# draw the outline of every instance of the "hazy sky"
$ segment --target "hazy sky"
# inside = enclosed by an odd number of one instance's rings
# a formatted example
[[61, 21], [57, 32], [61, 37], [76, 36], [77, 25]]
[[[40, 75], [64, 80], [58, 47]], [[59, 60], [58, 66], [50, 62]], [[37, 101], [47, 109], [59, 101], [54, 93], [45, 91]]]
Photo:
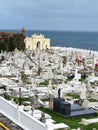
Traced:
[[20, 29], [23, 27], [27, 28], [25, 29], [40, 30], [67, 30], [86, 31], [98, 31], [98, 0], [4, 0], [0, 1], [0, 29]]

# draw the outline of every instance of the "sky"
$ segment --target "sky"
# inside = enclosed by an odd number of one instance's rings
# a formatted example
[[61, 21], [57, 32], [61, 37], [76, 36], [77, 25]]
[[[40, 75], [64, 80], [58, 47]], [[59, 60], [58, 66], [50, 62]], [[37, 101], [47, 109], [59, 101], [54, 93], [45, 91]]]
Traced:
[[98, 33], [98, 0], [3, 0], [1, 1], [0, 2], [0, 29], [21, 29], [24, 27], [29, 30], [51, 30], [70, 31], [97, 31]]

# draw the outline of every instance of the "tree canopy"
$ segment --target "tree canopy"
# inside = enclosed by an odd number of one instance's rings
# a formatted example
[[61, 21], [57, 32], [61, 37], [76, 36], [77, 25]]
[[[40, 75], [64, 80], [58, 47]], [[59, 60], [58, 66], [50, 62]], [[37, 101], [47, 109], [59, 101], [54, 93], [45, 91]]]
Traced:
[[4, 32], [0, 32], [0, 52], [1, 50], [9, 52], [10, 51], [14, 51], [15, 47], [16, 48], [20, 50], [24, 50], [25, 49], [25, 45], [24, 40], [25, 36], [23, 32], [22, 34], [18, 33]]

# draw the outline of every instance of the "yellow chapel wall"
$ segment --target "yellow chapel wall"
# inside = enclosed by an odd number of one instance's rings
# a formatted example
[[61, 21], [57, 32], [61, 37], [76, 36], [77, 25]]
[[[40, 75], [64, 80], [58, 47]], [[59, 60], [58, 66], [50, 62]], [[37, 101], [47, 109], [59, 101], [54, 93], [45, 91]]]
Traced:
[[[26, 38], [25, 40], [25, 43], [26, 49], [34, 50], [37, 49], [41, 50], [46, 49], [48, 49], [46, 48], [50, 49], [50, 39], [48, 38], [44, 38], [43, 34], [42, 36], [37, 36], [35, 35], [30, 38]], [[37, 47], [37, 43], [40, 42], [40, 45], [38, 49]]]

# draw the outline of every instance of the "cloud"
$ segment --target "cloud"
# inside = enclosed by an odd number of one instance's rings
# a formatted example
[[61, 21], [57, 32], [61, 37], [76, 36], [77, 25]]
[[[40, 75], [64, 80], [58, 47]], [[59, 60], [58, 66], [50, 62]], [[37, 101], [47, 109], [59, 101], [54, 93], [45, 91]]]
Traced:
[[[85, 24], [87, 24], [88, 21], [89, 23], [89, 25], [95, 26], [92, 24], [97, 22], [95, 21], [98, 21], [98, 9], [97, 4], [98, 6], [98, 0], [9, 0], [3, 0], [0, 4], [0, 22], [1, 22], [3, 26], [0, 26], [0, 27], [4, 27], [6, 26], [10, 28], [14, 28], [19, 27], [23, 25], [26, 25], [26, 27], [33, 28], [37, 28], [39, 27], [44, 29], [45, 28], [52, 28], [56, 29], [61, 28], [66, 29], [66, 25], [68, 29], [69, 28], [71, 27], [73, 28], [77, 27], [77, 24], [81, 29], [81, 24], [79, 23], [85, 23], [83, 25], [85, 29]], [[10, 24], [12, 22], [14, 23]], [[4, 26], [3, 24], [4, 22]], [[74, 22], [74, 26], [73, 24]], [[9, 21], [9, 24], [8, 23]], [[62, 27], [63, 26], [65, 27]]]

